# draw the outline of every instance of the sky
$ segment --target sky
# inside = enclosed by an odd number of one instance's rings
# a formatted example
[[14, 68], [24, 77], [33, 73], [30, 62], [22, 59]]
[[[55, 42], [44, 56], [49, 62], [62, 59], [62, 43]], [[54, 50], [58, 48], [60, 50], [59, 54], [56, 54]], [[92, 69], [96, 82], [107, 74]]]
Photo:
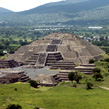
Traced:
[[31, 9], [44, 4], [47, 3], [52, 2], [56, 2], [61, 1], [63, 0], [0, 0], [0, 7], [8, 9], [13, 11], [16, 12], [27, 10]]

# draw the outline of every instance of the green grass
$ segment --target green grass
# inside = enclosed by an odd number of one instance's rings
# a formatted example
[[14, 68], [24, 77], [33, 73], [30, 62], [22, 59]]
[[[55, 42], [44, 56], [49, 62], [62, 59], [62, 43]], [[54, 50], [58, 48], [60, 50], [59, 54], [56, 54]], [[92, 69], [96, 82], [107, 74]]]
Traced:
[[[108, 109], [109, 105], [109, 91], [102, 89], [98, 88], [90, 90], [83, 89], [79, 88], [74, 88], [69, 86], [69, 83], [61, 83], [61, 84], [57, 86], [52, 88], [48, 87], [41, 87], [37, 89], [32, 88], [28, 85], [30, 84], [18, 83], [17, 84], [1, 85], [0, 83], [0, 109], [5, 109], [7, 105], [14, 103], [17, 104], [21, 105], [23, 108], [24, 109], [34, 109], [34, 106], [39, 107], [45, 108], [48, 109]], [[13, 90], [16, 88], [17, 88], [17, 91]]]
[[0, 59], [4, 59], [9, 55], [3, 55], [5, 56], [1, 56]]
[[16, 47], [20, 47], [20, 45], [16, 44], [9, 44], [9, 46]]

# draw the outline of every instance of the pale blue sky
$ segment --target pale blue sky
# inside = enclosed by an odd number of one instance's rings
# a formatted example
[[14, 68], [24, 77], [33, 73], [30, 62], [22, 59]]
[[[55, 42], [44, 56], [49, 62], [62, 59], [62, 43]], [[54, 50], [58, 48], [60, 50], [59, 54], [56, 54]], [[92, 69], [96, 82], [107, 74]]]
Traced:
[[16, 12], [21, 11], [27, 10], [38, 6], [41, 5], [46, 4], [44, 3], [54, 2], [63, 1], [61, 0], [0, 0], [0, 7], [2, 7], [8, 9], [9, 9]]

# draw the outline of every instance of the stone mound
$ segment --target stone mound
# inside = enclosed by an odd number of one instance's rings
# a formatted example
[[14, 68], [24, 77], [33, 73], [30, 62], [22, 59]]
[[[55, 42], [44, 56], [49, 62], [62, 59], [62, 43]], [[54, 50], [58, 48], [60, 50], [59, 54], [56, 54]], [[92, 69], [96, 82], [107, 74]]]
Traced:
[[21, 62], [28, 65], [43, 66], [50, 66], [59, 61], [70, 62], [72, 62], [80, 64], [86, 64], [90, 61], [88, 60], [94, 58], [94, 59], [98, 59], [100, 58], [99, 54], [106, 53], [98, 47], [94, 45], [87, 41], [82, 40], [82, 39], [75, 35], [67, 33], [53, 33], [41, 39], [37, 40], [33, 42], [29, 45], [20, 47], [14, 54], [9, 55], [7, 59], [13, 59], [18, 62]]
[[9, 68], [18, 67], [19, 66], [17, 62], [13, 60], [0, 60], [0, 69], [5, 68]]
[[40, 85], [43, 86], [56, 86], [57, 84], [56, 80], [52, 77], [55, 75], [51, 74], [52, 75], [48, 74], [39, 74], [41, 75], [37, 75], [34, 80]]
[[28, 82], [30, 79], [25, 73], [24, 71], [5, 71], [1, 73], [0, 76], [0, 84], [6, 84], [20, 82]]

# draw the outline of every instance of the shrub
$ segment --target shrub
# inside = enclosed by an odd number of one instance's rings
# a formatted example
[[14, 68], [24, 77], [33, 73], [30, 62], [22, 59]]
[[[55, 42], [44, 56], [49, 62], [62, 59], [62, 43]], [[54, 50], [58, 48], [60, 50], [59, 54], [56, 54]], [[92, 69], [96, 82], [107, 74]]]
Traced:
[[94, 68], [93, 70], [94, 74], [95, 72], [100, 73], [101, 72], [100, 68]]
[[107, 77], [108, 75], [109, 77], [109, 73], [108, 73], [103, 74]]
[[78, 84], [79, 82], [79, 81], [82, 77], [79, 75], [73, 72], [69, 73], [68, 76], [69, 80], [73, 81], [74, 79]]
[[37, 88], [38, 85], [36, 81], [32, 80], [29, 81], [29, 82], [32, 87]]
[[6, 109], [22, 109], [22, 108], [19, 104], [15, 105], [17, 104], [12, 104], [8, 105]]
[[16, 91], [17, 91], [17, 88], [13, 89]]
[[102, 73], [95, 72], [93, 76], [93, 79], [94, 77], [96, 81], [102, 81], [103, 77], [101, 74]]
[[69, 80], [73, 81], [74, 79], [75, 73], [73, 72], [69, 73], [68, 76]]
[[79, 82], [79, 81], [82, 77], [80, 75], [76, 74], [74, 77], [74, 79], [78, 84]]
[[104, 61], [109, 62], [109, 58], [105, 58]]
[[91, 64], [95, 62], [95, 60], [94, 59], [90, 59], [89, 62]]
[[76, 88], [77, 86], [77, 84], [75, 84], [72, 86]]
[[92, 89], [93, 84], [89, 82], [87, 82], [87, 88], [86, 86], [87, 91], [88, 89]]

